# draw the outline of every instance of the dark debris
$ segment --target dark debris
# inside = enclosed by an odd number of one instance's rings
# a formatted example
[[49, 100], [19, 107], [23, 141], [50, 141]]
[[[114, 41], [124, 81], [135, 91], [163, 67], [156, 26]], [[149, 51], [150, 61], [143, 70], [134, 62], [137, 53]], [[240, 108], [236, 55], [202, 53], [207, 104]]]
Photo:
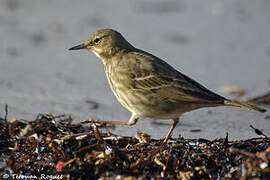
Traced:
[[136, 165], [139, 159], [143, 159], [161, 145], [162, 140], [155, 140], [143, 133], [140, 134], [136, 137], [125, 137], [114, 135], [109, 135], [100, 131], [98, 126], [91, 124], [89, 127], [71, 123], [72, 119], [68, 116], [55, 116], [48, 114], [40, 114], [35, 120], [31, 121], [15, 120], [5, 121], [5, 118], [0, 118], [0, 161], [3, 166], [0, 166], [0, 177], [9, 176], [16, 174], [30, 175], [38, 177], [42, 174], [49, 175], [63, 179], [131, 179], [229, 179], [269, 179], [270, 175], [270, 138], [256, 138], [247, 140], [235, 141], [228, 141], [229, 138], [219, 139], [212, 141], [205, 139], [185, 139], [181, 137], [174, 139], [170, 139], [169, 143], [164, 147], [162, 151], [150, 159]]
[[254, 98], [248, 99], [247, 102], [256, 104], [269, 105], [270, 105], [270, 92], [269, 92], [265, 94]]

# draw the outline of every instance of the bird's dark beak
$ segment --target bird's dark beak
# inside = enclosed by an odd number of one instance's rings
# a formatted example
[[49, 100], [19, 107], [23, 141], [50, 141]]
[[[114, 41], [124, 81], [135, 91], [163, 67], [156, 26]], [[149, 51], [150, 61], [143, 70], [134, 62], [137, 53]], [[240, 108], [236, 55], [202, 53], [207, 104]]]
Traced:
[[86, 49], [87, 48], [87, 44], [83, 43], [82, 44], [75, 46], [71, 48], [68, 49], [70, 50], [75, 50]]

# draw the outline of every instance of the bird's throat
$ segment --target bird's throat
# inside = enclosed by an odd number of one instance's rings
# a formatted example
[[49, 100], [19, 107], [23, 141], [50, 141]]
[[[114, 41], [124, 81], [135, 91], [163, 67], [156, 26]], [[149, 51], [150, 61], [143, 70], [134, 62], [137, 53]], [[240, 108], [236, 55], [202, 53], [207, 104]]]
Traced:
[[102, 59], [99, 53], [98, 53], [94, 51], [92, 52], [100, 59]]

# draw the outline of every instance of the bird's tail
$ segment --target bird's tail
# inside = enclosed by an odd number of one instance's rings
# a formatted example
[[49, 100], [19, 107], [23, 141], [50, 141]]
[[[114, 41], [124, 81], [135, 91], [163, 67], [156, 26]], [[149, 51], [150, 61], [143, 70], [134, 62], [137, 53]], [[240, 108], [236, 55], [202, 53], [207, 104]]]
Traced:
[[224, 105], [229, 106], [237, 107], [240, 108], [248, 110], [257, 112], [261, 112], [262, 113], [266, 111], [265, 109], [257, 107], [253, 105], [243, 102], [236, 101], [232, 100], [224, 100]]

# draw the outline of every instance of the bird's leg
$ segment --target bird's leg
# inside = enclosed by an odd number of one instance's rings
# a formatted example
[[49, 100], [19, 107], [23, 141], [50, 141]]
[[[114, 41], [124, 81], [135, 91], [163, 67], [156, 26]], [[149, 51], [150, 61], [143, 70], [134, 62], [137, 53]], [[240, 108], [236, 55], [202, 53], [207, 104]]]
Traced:
[[135, 124], [136, 124], [136, 123], [139, 118], [135, 113], [132, 113], [132, 115], [130, 119], [128, 120], [130, 121], [118, 121], [102, 120], [97, 120], [91, 119], [85, 120], [82, 122], [81, 123], [81, 124], [90, 123], [105, 124], [121, 125], [126, 125], [131, 126]]
[[137, 122], [138, 118], [139, 117], [135, 114], [132, 114], [131, 119], [130, 117], [129, 121], [112, 121], [96, 120], [88, 120], [81, 122], [84, 123], [94, 123], [103, 124], [104, 127], [107, 132], [108, 136], [109, 136], [113, 135], [107, 127], [107, 124], [123, 125], [127, 125], [131, 126], [135, 124]]
[[174, 121], [173, 124], [170, 129], [168, 133], [161, 146], [157, 148], [154, 152], [152, 152], [148, 158], [149, 158], [155, 155], [156, 154], [161, 150], [162, 150], [162, 149], [167, 143], [174, 129], [179, 121], [179, 120], [180, 119], [176, 118], [172, 120]]
[[[98, 120], [90, 119], [84, 120], [79, 124], [94, 123], [105, 125], [104, 126], [109, 136], [113, 134], [108, 130], [109, 129], [105, 126], [108, 124], [119, 125], [126, 125], [131, 126], [135, 124], [136, 124], [136, 123], [139, 118], [139, 116], [134, 113], [132, 113], [132, 115], [129, 120], [130, 121], [112, 121], [102, 120]], [[72, 134], [74, 135], [69, 135], [70, 139], [72, 137], [80, 136], [82, 134]], [[62, 137], [65, 138], [67, 137]]]
[[173, 124], [170, 129], [166, 137], [161, 145], [162, 146], [160, 146], [155, 150], [144, 160], [143, 161], [143, 157], [141, 158], [135, 163], [131, 165], [131, 168], [133, 168], [137, 167], [142, 163], [149, 160], [150, 159], [155, 155], [161, 150], [162, 150], [164, 146], [165, 146], [169, 139], [174, 129], [178, 123], [179, 122], [179, 118], [176, 118], [172, 120], [174, 121]]

